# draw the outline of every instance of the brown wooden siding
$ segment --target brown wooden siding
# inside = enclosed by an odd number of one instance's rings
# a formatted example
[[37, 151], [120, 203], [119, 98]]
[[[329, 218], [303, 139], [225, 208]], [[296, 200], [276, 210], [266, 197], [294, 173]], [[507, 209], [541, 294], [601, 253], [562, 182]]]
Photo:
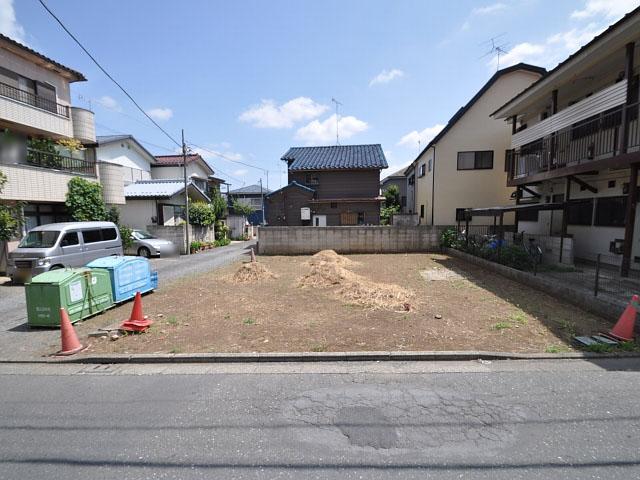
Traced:
[[[286, 188], [270, 196], [265, 198], [266, 214], [266, 219], [268, 224], [274, 226], [303, 226], [301, 218], [300, 208], [309, 206], [308, 202], [313, 197], [313, 193], [296, 187]], [[306, 222], [303, 224], [310, 224], [310, 222]]]
[[[366, 170], [315, 171], [299, 171], [289, 172], [289, 182], [294, 181], [313, 188], [316, 192], [316, 198], [320, 199], [327, 198], [373, 198], [378, 196], [380, 191], [380, 171], [375, 169], [370, 169]], [[318, 185], [310, 184], [306, 181], [308, 175], [318, 179]]]

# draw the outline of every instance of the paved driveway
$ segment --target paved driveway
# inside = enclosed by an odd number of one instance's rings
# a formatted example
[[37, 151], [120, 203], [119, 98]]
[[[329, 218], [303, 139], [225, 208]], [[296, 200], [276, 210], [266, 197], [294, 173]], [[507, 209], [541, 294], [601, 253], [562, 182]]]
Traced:
[[[52, 343], [59, 335], [58, 330], [44, 329], [29, 329], [26, 324], [26, 312], [24, 286], [1, 285], [0, 290], [0, 359], [30, 359], [35, 351], [39, 351]], [[160, 258], [151, 260], [153, 267], [158, 272], [161, 289], [168, 282], [183, 276], [195, 274], [215, 269], [231, 262], [249, 253], [249, 248], [256, 242], [234, 242], [228, 246], [212, 250], [195, 255], [164, 259]]]

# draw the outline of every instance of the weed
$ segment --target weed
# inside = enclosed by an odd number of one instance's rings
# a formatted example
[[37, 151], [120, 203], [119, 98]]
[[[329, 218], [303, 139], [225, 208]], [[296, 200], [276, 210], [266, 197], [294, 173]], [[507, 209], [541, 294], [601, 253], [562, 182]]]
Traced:
[[246, 325], [254, 325], [256, 323], [254, 319], [248, 317], [243, 320], [243, 324]]
[[311, 351], [314, 352], [324, 352], [327, 350], [327, 346], [324, 344], [314, 344], [313, 346], [312, 344]]
[[620, 350], [629, 352], [636, 351], [640, 350], [640, 345], [633, 341], [624, 341], [619, 344], [618, 347]]
[[512, 328], [512, 324], [508, 322], [496, 322], [491, 328], [495, 330], [501, 330], [508, 329]]
[[166, 323], [169, 325], [174, 326], [178, 325], [178, 320], [175, 316], [171, 316], [167, 318]]
[[229, 314], [225, 314], [224, 317], [224, 319], [230, 319], [231, 317], [231, 315]]
[[170, 350], [169, 349], [169, 353], [173, 354], [177, 354], [182, 352], [182, 351], [179, 347], [175, 347]]
[[560, 345], [550, 345], [545, 348], [545, 353], [559, 353], [568, 352], [569, 350], [566, 346]]
[[599, 353], [608, 353], [614, 350], [614, 346], [605, 344], [601, 344], [597, 343], [599, 344], [593, 344], [586, 347], [586, 350], [590, 352]]
[[518, 312], [514, 312], [509, 316], [509, 320], [518, 324], [522, 325], [526, 325], [528, 322], [527, 318], [525, 313], [521, 311], [516, 311]]
[[576, 328], [575, 323], [569, 321], [565, 319], [558, 320], [559, 328], [565, 331], [570, 336], [575, 336], [576, 332]]

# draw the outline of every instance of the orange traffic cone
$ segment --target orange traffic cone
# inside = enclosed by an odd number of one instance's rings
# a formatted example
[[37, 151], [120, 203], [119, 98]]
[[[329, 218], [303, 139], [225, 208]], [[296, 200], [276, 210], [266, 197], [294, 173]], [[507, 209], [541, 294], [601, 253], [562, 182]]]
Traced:
[[120, 327], [121, 330], [132, 332], [141, 332], [146, 330], [153, 322], [143, 315], [141, 295], [140, 292], [136, 292], [132, 312], [130, 318], [124, 321]]
[[638, 295], [633, 295], [630, 302], [611, 331], [610, 331], [608, 335], [618, 340], [626, 341], [630, 341], [634, 339], [634, 331], [637, 311], [640, 307]]
[[81, 351], [85, 348], [81, 344], [75, 331], [70, 321], [68, 314], [64, 308], [60, 308], [60, 317], [61, 339], [62, 349], [55, 355], [61, 355], [65, 356], [72, 355]]

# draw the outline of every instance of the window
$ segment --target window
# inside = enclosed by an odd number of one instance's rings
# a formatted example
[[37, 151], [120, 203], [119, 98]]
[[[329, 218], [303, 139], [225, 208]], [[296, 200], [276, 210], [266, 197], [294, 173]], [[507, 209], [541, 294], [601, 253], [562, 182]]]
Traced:
[[555, 203], [560, 203], [564, 202], [564, 194], [554, 194], [552, 197], [552, 202]]
[[105, 228], [107, 229], [102, 229], [102, 237], [103, 241], [106, 241], [113, 240], [117, 239], [117, 232], [115, 228]]
[[466, 208], [456, 208], [456, 221], [465, 221], [466, 217], [465, 214]]
[[616, 181], [614, 180], [609, 180], [608, 183], [608, 188], [615, 188], [616, 185]]
[[364, 225], [365, 221], [365, 213], [363, 212], [358, 212], [358, 216], [357, 221], [358, 225]]
[[78, 233], [76, 232], [67, 232], [62, 239], [60, 245], [62, 247], [78, 245], [79, 243]]
[[596, 209], [594, 226], [624, 227], [627, 200], [627, 196], [619, 196], [617, 197], [612, 197], [598, 198], [596, 202]]
[[568, 212], [567, 223], [573, 225], [592, 225], [593, 207], [593, 198], [587, 199], [573, 200], [568, 203]]
[[337, 208], [337, 203], [335, 202], [331, 202], [330, 204], [330, 208], [335, 209]]
[[425, 176], [426, 172], [426, 166], [425, 164], [421, 164], [419, 168], [419, 177], [421, 177]]
[[102, 241], [102, 230], [98, 229], [95, 229], [91, 230], [85, 230], [82, 232], [84, 241], [85, 244], [94, 243], [96, 243]]
[[539, 219], [539, 211], [534, 209], [525, 209], [516, 211], [516, 222], [537, 222]]
[[414, 185], [415, 183], [415, 176], [413, 175], [409, 177], [408, 181], [409, 185]]
[[458, 152], [457, 163], [457, 170], [470, 170], [493, 169], [493, 151], [472, 151], [470, 152]]
[[429, 159], [428, 162], [428, 171], [431, 172], [432, 170], [432, 159]]
[[306, 176], [305, 183], [308, 185], [317, 185], [319, 184], [319, 180], [318, 176], [311, 174], [307, 174]]
[[420, 207], [420, 218], [424, 218], [425, 207], [426, 206], [422, 205]]
[[23, 239], [19, 244], [19, 248], [49, 248], [55, 245], [60, 233], [59, 231], [30, 231]]

